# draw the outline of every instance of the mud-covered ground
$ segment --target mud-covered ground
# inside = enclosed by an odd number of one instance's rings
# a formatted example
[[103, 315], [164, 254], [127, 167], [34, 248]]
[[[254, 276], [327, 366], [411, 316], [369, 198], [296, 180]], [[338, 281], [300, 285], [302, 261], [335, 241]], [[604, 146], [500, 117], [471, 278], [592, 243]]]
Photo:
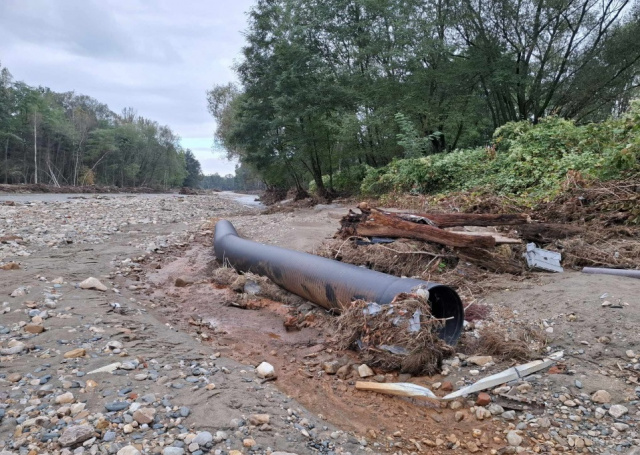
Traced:
[[[262, 242], [312, 252], [334, 232], [347, 207], [331, 205], [266, 215], [258, 208], [236, 203], [228, 195], [164, 196], [104, 196], [0, 206], [0, 265], [15, 261], [20, 269], [0, 270], [0, 292], [5, 296], [0, 323], [0, 449], [13, 453], [167, 453], [298, 453], [627, 453], [639, 444], [638, 374], [640, 303], [635, 279], [567, 273], [517, 281], [495, 276], [491, 294], [478, 296], [500, 318], [539, 326], [547, 336], [547, 352], [564, 350], [564, 358], [553, 371], [545, 370], [490, 393], [492, 403], [476, 405], [476, 395], [451, 403], [401, 399], [356, 390], [358, 354], [336, 350], [331, 317], [322, 310], [272, 289], [268, 298], [247, 294], [242, 284], [234, 290], [211, 278], [220, 272], [211, 247], [214, 222], [220, 218], [231, 219], [241, 235]], [[442, 397], [449, 385], [455, 389], [515, 364], [494, 360], [483, 366], [474, 365], [461, 353], [445, 363], [445, 375], [415, 378], [377, 370], [368, 380], [383, 382], [409, 381], [429, 387]], [[265, 360], [275, 367], [277, 379], [266, 381], [257, 375], [255, 367]], [[92, 275], [107, 287], [107, 292], [80, 289], [77, 285]], [[339, 374], [328, 374], [327, 361], [349, 366]], [[299, 330], [286, 330], [284, 322], [294, 316]], [[108, 365], [112, 372], [88, 373]]]

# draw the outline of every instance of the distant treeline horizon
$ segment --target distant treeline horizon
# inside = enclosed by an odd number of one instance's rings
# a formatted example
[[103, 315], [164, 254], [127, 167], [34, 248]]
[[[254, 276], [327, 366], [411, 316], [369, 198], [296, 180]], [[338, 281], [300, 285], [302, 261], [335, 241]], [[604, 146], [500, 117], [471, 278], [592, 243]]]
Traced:
[[127, 108], [117, 115], [106, 105], [93, 98], [73, 92], [58, 93], [44, 86], [34, 87], [20, 81], [15, 81], [8, 69], [0, 66], [0, 182], [7, 184], [30, 183], [77, 186], [98, 184], [122, 187], [160, 187], [164, 188], [184, 186], [197, 187], [203, 178], [200, 164], [191, 151], [181, 146], [179, 136], [170, 127], [138, 115], [133, 108]]

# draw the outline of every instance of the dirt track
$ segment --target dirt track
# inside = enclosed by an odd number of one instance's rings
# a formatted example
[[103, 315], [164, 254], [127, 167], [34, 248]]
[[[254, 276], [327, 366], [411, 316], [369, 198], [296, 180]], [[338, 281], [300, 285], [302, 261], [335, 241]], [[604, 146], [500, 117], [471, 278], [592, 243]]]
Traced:
[[[152, 204], [143, 197], [76, 200], [71, 202], [2, 207], [0, 237], [17, 234], [22, 240], [7, 240], [0, 251], [0, 261], [17, 260], [20, 270], [0, 271], [0, 291], [7, 295], [22, 286], [30, 287], [26, 295], [6, 298], [10, 311], [2, 315], [2, 348], [12, 339], [26, 343], [25, 352], [3, 358], [0, 368], [0, 396], [4, 404], [0, 429], [0, 449], [14, 450], [31, 445], [55, 450], [57, 437], [67, 427], [84, 420], [94, 427], [96, 438], [85, 450], [114, 453], [130, 444], [147, 453], [161, 452], [163, 445], [186, 449], [192, 434], [206, 430], [216, 436], [202, 451], [249, 451], [252, 439], [254, 453], [282, 450], [298, 453], [337, 452], [408, 453], [412, 452], [441, 453], [500, 450], [508, 446], [505, 435], [515, 428], [525, 439], [520, 448], [575, 452], [584, 449], [598, 454], [617, 447], [623, 452], [636, 443], [638, 427], [636, 388], [637, 361], [627, 357], [626, 350], [638, 352], [640, 311], [636, 281], [629, 279], [568, 273], [519, 282], [497, 278], [499, 291], [483, 297], [503, 317], [536, 321], [547, 330], [550, 350], [565, 349], [566, 374], [537, 374], [527, 380], [534, 388], [527, 394], [547, 403], [547, 414], [552, 420], [551, 430], [544, 425], [539, 407], [523, 412], [515, 422], [499, 417], [478, 420], [465, 401], [460, 410], [355, 391], [353, 376], [342, 379], [322, 373], [322, 362], [330, 360], [358, 363], [355, 354], [334, 351], [327, 315], [311, 306], [288, 306], [263, 298], [250, 299], [249, 310], [230, 305], [240, 297], [234, 292], [210, 281], [216, 267], [211, 248], [211, 222], [220, 217], [229, 218], [244, 237], [311, 252], [334, 231], [344, 207], [334, 206], [267, 215], [215, 195], [180, 198], [156, 196]], [[104, 415], [104, 404], [115, 399], [140, 402], [145, 395], [157, 410], [152, 429], [138, 424], [131, 433], [124, 430], [132, 417], [126, 410]], [[596, 419], [589, 395], [603, 388], [611, 394], [611, 402], [627, 405], [628, 413], [615, 421], [628, 427], [612, 428], [611, 417]], [[470, 375], [471, 366], [462, 361], [448, 367], [449, 376], [409, 379], [427, 387], [448, 380], [456, 386], [478, 379]], [[32, 336], [24, 331], [30, 308], [43, 310], [51, 292], [62, 294], [42, 323], [47, 331]], [[83, 374], [106, 363], [139, 359], [140, 367], [95, 376], [98, 387], [89, 392]], [[85, 409], [72, 417], [54, 417], [55, 397], [63, 393], [70, 381], [75, 402], [85, 402]], [[264, 360], [276, 366], [278, 380], [261, 384], [252, 368]], [[98, 277], [110, 291], [79, 290], [74, 285], [90, 276]], [[282, 326], [286, 316], [302, 313], [308, 326], [290, 333]], [[249, 422], [251, 414], [270, 414], [269, 429]], [[79, 346], [88, 353], [78, 360], [65, 360], [61, 354]], [[46, 420], [30, 423], [35, 411], [26, 409], [36, 399]], [[128, 357], [104, 349], [109, 340], [120, 341]], [[479, 369], [484, 376], [510, 366], [503, 363]], [[109, 311], [114, 300], [122, 304], [125, 314]], [[602, 307], [602, 301], [619, 302], [623, 308]], [[114, 442], [103, 442], [109, 430], [117, 434]], [[176, 278], [185, 278], [188, 286], [175, 288]], [[581, 404], [575, 408], [565, 404], [569, 397]], [[54, 286], [50, 280], [62, 276], [64, 284]], [[17, 382], [8, 382], [12, 372], [22, 376]], [[398, 382], [397, 374], [377, 379]], [[186, 418], [179, 415], [182, 407], [190, 409]], [[191, 374], [201, 367], [207, 374]], [[47, 371], [54, 373], [43, 383]]]

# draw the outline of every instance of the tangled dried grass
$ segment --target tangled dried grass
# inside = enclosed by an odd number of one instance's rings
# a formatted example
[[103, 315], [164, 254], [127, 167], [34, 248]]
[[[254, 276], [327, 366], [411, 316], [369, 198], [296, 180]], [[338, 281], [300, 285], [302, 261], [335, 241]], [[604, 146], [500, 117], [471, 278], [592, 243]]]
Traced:
[[623, 180], [605, 182], [597, 181], [573, 181], [566, 185], [567, 189], [550, 202], [539, 204], [534, 211], [534, 215], [542, 219], [551, 220], [555, 222], [576, 223], [605, 227], [619, 225], [640, 225], [640, 180], [636, 177]]
[[241, 275], [234, 269], [230, 267], [219, 267], [213, 271], [211, 281], [219, 285], [228, 286], [233, 290], [240, 293], [247, 292], [245, 287], [247, 282], [255, 284], [254, 289], [257, 289], [253, 293], [254, 295], [290, 305], [300, 305], [306, 301], [304, 299], [283, 289], [265, 277], [248, 272]]
[[380, 244], [362, 245], [356, 245], [356, 236], [345, 240], [330, 240], [323, 243], [317, 251], [318, 255], [348, 263], [366, 267], [374, 270], [399, 276], [421, 276], [431, 273], [438, 268], [443, 261], [447, 261], [451, 266], [457, 262], [456, 257], [435, 245], [414, 240], [400, 239], [389, 245]]
[[238, 273], [233, 268], [229, 267], [217, 267], [212, 273], [211, 281], [214, 283], [225, 286], [231, 285], [238, 277]]
[[[438, 331], [443, 325], [443, 321], [433, 318], [430, 312], [430, 305], [425, 299], [413, 294], [400, 294], [390, 305], [381, 307], [379, 312], [372, 314], [370, 303], [360, 300], [355, 302], [336, 319], [337, 340], [340, 348], [360, 350], [362, 358], [367, 364], [387, 370], [399, 370], [404, 373], [433, 375], [441, 370], [443, 359], [453, 354], [454, 350], [438, 337]], [[412, 317], [420, 321], [416, 326], [412, 326]], [[415, 328], [411, 332], [410, 325]]]
[[[558, 249], [563, 253], [563, 265], [566, 267], [582, 267], [586, 266], [622, 268], [635, 269], [639, 267], [640, 261], [640, 243], [638, 240], [617, 238], [611, 239], [601, 238], [592, 242], [589, 238], [577, 237], [572, 238], [557, 242]], [[636, 239], [640, 237], [639, 231]]]
[[489, 305], [479, 304], [473, 304], [465, 308], [464, 315], [465, 321], [474, 322], [484, 320], [488, 317], [491, 312], [491, 308]]
[[477, 338], [466, 333], [461, 340], [459, 349], [463, 352], [469, 354], [481, 353], [483, 355], [490, 355], [502, 361], [510, 360], [525, 361], [529, 360], [537, 356], [546, 345], [546, 337], [543, 331], [536, 327], [519, 325], [514, 327], [507, 328], [492, 322], [483, 326], [477, 330]]

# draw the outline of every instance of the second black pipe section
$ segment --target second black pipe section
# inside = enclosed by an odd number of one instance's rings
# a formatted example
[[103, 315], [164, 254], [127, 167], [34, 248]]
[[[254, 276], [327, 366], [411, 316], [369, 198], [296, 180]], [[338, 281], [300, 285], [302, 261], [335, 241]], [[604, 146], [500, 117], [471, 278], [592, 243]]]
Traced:
[[456, 292], [448, 286], [416, 279], [401, 278], [333, 260], [284, 248], [262, 244], [241, 238], [228, 220], [220, 220], [215, 226], [214, 243], [215, 255], [221, 263], [230, 265], [240, 272], [251, 272], [267, 277], [283, 288], [325, 308], [339, 310], [346, 307], [353, 301], [359, 299], [380, 304], [389, 304], [399, 293], [410, 293], [419, 288], [428, 289], [432, 315], [436, 318], [446, 320], [445, 325], [440, 332], [440, 337], [449, 344], [455, 344], [462, 331], [464, 316], [462, 301]]

